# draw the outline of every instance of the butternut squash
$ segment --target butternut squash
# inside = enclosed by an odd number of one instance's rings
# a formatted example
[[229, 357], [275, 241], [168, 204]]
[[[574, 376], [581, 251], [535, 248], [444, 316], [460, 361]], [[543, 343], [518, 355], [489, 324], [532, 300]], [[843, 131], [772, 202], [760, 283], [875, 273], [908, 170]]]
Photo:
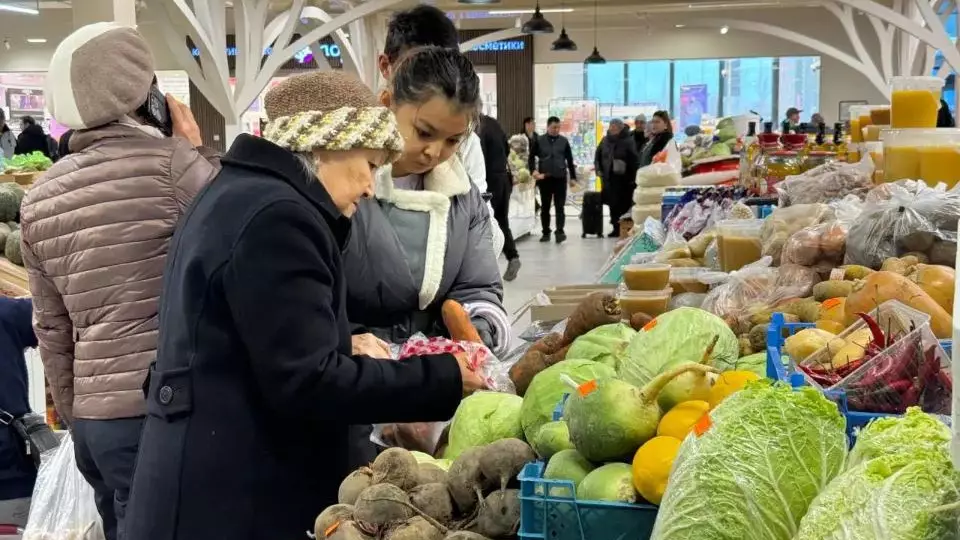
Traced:
[[868, 313], [884, 302], [890, 300], [897, 300], [912, 308], [930, 315], [931, 319], [930, 324], [932, 330], [939, 339], [946, 339], [952, 336], [952, 315], [918, 285], [904, 276], [889, 271], [880, 271], [869, 275], [855, 286], [854, 291], [848, 296], [844, 306], [845, 322], [849, 327], [857, 318], [857, 313]]
[[948, 313], [952, 313], [954, 304], [956, 272], [952, 267], [938, 265], [916, 264], [907, 275], [908, 279], [915, 283], [929, 295]]

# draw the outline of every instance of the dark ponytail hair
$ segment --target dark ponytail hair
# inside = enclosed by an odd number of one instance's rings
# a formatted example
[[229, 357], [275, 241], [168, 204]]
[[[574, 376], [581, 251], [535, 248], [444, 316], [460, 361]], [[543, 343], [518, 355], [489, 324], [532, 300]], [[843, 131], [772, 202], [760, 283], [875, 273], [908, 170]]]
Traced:
[[479, 79], [471, 62], [461, 53], [455, 49], [431, 46], [409, 50], [395, 65], [392, 72], [391, 86], [393, 99], [396, 104], [423, 104], [435, 97], [445, 98], [455, 105], [457, 109], [466, 112], [475, 122], [481, 107]]

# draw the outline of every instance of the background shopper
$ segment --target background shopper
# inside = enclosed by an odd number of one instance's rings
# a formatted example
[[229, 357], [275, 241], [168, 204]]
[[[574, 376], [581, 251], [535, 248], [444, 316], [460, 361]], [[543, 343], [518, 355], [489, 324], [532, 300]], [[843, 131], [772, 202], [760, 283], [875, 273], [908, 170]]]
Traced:
[[610, 208], [610, 218], [613, 228], [610, 237], [619, 237], [619, 219], [633, 207], [633, 193], [636, 187], [636, 174], [639, 162], [639, 156], [632, 132], [621, 119], [613, 119], [606, 134], [597, 148], [595, 160], [595, 167], [602, 180], [602, 202]]
[[149, 47], [135, 30], [110, 23], [96, 23], [79, 29], [61, 43], [51, 61], [46, 103], [55, 121], [76, 131], [69, 143], [75, 154], [46, 171], [26, 194], [21, 211], [23, 255], [34, 303], [34, 324], [47, 379], [59, 415], [73, 430], [78, 467], [94, 489], [108, 540], [123, 536], [123, 522], [146, 403], [142, 388], [148, 366], [156, 359], [158, 300], [167, 250], [177, 221], [196, 194], [218, 170], [218, 163], [201, 156], [199, 130], [188, 108], [168, 97], [175, 137], [169, 139], [134, 113], [147, 100], [155, 70]]
[[17, 138], [7, 123], [4, 110], [0, 107], [0, 157], [7, 159], [13, 156], [14, 154], [17, 142]]
[[25, 116], [21, 118], [22, 130], [19, 136], [18, 135], [14, 154], [28, 154], [34, 152], [40, 152], [49, 158], [53, 159], [55, 157], [52, 151], [48, 136], [32, 116]]
[[[0, 296], [0, 416], [18, 418], [30, 412], [27, 368], [24, 349], [37, 347], [37, 340], [31, 325], [32, 304], [30, 299], [16, 299]], [[31, 457], [27, 455], [25, 443], [9, 423], [0, 421], [0, 524], [23, 526], [37, 474], [37, 469]]]
[[556, 241], [559, 245], [567, 239], [564, 231], [567, 184], [576, 180], [576, 167], [569, 142], [565, 137], [559, 134], [560, 122], [559, 117], [553, 116], [548, 118], [546, 134], [538, 136], [530, 152], [529, 169], [537, 182], [537, 186], [541, 197], [541, 220], [543, 235], [540, 242], [548, 242], [551, 237], [551, 202], [556, 208]]
[[668, 111], [660, 110], [655, 112], [649, 124], [650, 130], [650, 137], [640, 153], [640, 167], [648, 166], [652, 163], [655, 156], [666, 148], [667, 144], [673, 141], [674, 135], [672, 129], [672, 124]]
[[639, 153], [644, 147], [648, 138], [648, 132], [647, 118], [643, 113], [636, 116], [634, 123], [634, 127], [632, 134], [635, 142], [635, 146]]
[[508, 261], [508, 265], [503, 277], [505, 281], [513, 281], [517, 276], [521, 266], [519, 255], [509, 223], [509, 205], [513, 190], [513, 178], [509, 170], [508, 157], [510, 151], [509, 144], [506, 134], [497, 120], [487, 115], [481, 115], [477, 132], [479, 136], [487, 173], [488, 191], [492, 195], [491, 204], [494, 210], [494, 216], [504, 236], [505, 241], [503, 252]]
[[144, 431], [131, 508], [129, 535], [130, 540], [299, 539], [312, 528], [318, 511], [336, 502], [338, 486], [354, 466], [352, 424], [445, 420], [452, 416], [462, 397], [483, 386], [480, 378], [466, 367], [467, 358], [446, 354], [395, 361], [352, 355], [342, 254], [351, 233], [351, 216], [374, 192], [374, 170], [397, 157], [404, 144], [389, 109], [376, 106], [372, 92], [359, 81], [339, 72], [315, 72], [288, 78], [267, 93], [264, 106], [271, 120], [264, 139], [241, 134], [224, 158], [224, 169], [190, 209], [174, 241], [160, 312], [161, 342], [148, 393], [149, 415]]

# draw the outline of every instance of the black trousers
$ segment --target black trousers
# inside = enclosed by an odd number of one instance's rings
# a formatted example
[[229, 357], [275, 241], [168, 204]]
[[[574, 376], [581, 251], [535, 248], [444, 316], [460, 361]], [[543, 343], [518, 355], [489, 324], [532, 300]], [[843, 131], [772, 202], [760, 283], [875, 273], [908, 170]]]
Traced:
[[519, 258], [514, 238], [509, 223], [509, 204], [513, 189], [513, 185], [511, 176], [507, 174], [487, 178], [488, 188], [492, 196], [491, 203], [494, 212], [494, 216], [504, 236], [504, 244], [503, 253], [507, 260], [513, 260]]
[[556, 228], [557, 232], [564, 232], [565, 218], [565, 206], [567, 194], [567, 179], [547, 176], [541, 180], [537, 181], [537, 187], [539, 191], [541, 199], [541, 218], [542, 230], [544, 235], [549, 235], [551, 231], [551, 202], [556, 208]]
[[618, 231], [620, 219], [631, 210], [634, 204], [632, 198], [614, 200], [608, 203], [610, 210], [610, 221], [612, 226], [614, 227], [614, 231]]
[[139, 445], [144, 418], [109, 420], [92, 420], [76, 419], [73, 425], [73, 432], [76, 459], [79, 470], [94, 490], [95, 502], [102, 520], [106, 540], [124, 539], [124, 521]]

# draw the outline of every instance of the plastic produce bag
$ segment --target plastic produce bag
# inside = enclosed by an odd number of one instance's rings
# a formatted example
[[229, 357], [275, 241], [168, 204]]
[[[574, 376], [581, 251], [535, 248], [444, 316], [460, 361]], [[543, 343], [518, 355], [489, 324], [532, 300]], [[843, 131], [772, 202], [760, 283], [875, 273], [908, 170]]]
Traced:
[[877, 197], [867, 204], [861, 215], [850, 228], [847, 238], [845, 260], [846, 264], [856, 264], [878, 269], [887, 258], [915, 254], [921, 262], [954, 267], [957, 249], [957, 225], [960, 218], [960, 193], [948, 191], [942, 188], [930, 188], [919, 182], [903, 182], [883, 187], [886, 198]]
[[[515, 393], [515, 388], [509, 377], [510, 364], [501, 363], [484, 345], [470, 342], [456, 341], [441, 337], [428, 337], [418, 333], [399, 346], [394, 348], [397, 360], [402, 360], [408, 357], [461, 352], [468, 356], [470, 368], [481, 376], [489, 389], [501, 392]], [[382, 446], [397, 446], [433, 455], [438, 450], [443, 433], [449, 422], [421, 422], [401, 424], [375, 424], [371, 440]]]
[[27, 525], [24, 531], [23, 540], [105, 540], [100, 518], [95, 504], [93, 489], [82, 476], [76, 464], [73, 441], [69, 433], [63, 439], [59, 447], [44, 454], [35, 486]]
[[778, 266], [781, 261], [782, 251], [788, 239], [795, 233], [805, 228], [835, 219], [835, 214], [832, 208], [824, 204], [804, 204], [783, 208], [779, 208], [773, 212], [764, 220], [760, 233], [760, 238], [762, 246], [762, 255], [771, 257], [773, 266]]
[[700, 282], [713, 286], [702, 303], [701, 308], [722, 318], [729, 324], [741, 321], [754, 311], [764, 307], [776, 284], [778, 277], [777, 269], [770, 267], [771, 257], [765, 257], [760, 260], [745, 266], [739, 270], [728, 274], [720, 272], [705, 274], [699, 277]]
[[832, 269], [843, 264], [848, 230], [863, 211], [863, 203], [855, 197], [849, 197], [831, 204], [837, 219], [814, 225], [800, 230], [791, 235], [783, 246], [781, 257], [781, 265], [794, 264], [814, 268], [823, 276], [828, 276]]
[[798, 204], [826, 203], [852, 195], [863, 199], [874, 185], [872, 181], [875, 168], [872, 159], [867, 155], [858, 163], [831, 162], [821, 165], [802, 174], [789, 176], [775, 187], [778, 193], [781, 208]]

